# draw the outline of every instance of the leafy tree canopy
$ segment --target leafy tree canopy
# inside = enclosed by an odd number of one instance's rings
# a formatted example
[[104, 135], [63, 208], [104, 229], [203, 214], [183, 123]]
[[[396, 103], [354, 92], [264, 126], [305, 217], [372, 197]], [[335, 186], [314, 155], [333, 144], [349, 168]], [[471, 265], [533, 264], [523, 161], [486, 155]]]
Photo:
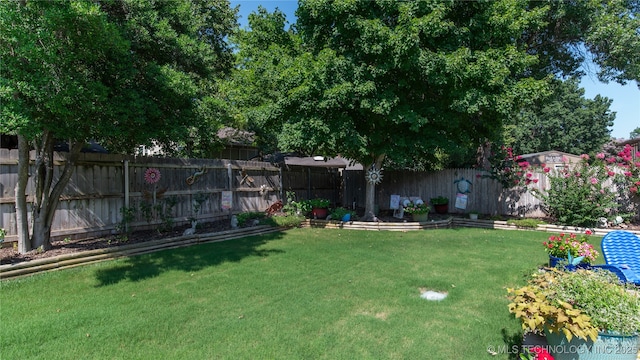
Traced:
[[255, 72], [267, 67], [274, 92], [265, 95], [272, 103], [260, 102], [250, 112], [249, 120], [261, 128], [273, 129], [274, 138], [281, 149], [309, 154], [341, 155], [369, 164], [382, 154], [398, 168], [435, 168], [447, 162], [457, 149], [473, 148], [485, 137], [495, 138], [500, 133], [503, 119], [521, 102], [534, 98], [544, 89], [546, 82], [523, 76], [536, 61], [535, 57], [527, 54], [514, 40], [523, 30], [539, 23], [539, 14], [527, 11], [525, 4], [508, 1], [488, 2], [433, 2], [359, 1], [350, 2], [300, 1], [297, 27], [301, 40], [299, 55], [286, 58], [287, 53], [276, 47], [267, 48], [250, 70]]
[[[59, 198], [71, 175], [75, 158], [85, 142], [93, 138], [113, 150], [129, 151], [136, 146], [154, 141], [168, 149], [177, 147], [185, 154], [193, 153], [197, 140], [213, 138], [224, 113], [223, 102], [216, 98], [216, 79], [226, 73], [232, 64], [233, 56], [225, 40], [236, 25], [236, 10], [230, 8], [227, 0], [206, 0], [182, 2], [119, 0], [92, 1], [76, 0], [50, 2], [25, 0], [0, 2], [0, 91], [1, 113], [0, 132], [18, 135], [20, 155], [16, 195], [19, 249], [22, 253], [31, 247], [50, 247], [50, 228]], [[32, 207], [33, 236], [29, 242], [25, 194], [29, 168], [29, 145], [36, 149], [34, 182], [36, 195]], [[56, 139], [68, 140], [70, 151], [66, 166], [60, 174], [53, 175], [53, 147]], [[200, 142], [200, 149], [212, 142]]]
[[615, 113], [609, 110], [611, 100], [598, 95], [593, 99], [586, 99], [577, 79], [573, 78], [563, 82], [558, 80], [553, 82], [553, 92], [550, 96], [522, 109], [515, 118], [513, 123], [506, 128], [507, 145], [517, 154], [531, 153], [552, 150], [556, 150], [576, 154], [591, 154], [595, 155], [610, 138], [610, 129], [613, 125]]

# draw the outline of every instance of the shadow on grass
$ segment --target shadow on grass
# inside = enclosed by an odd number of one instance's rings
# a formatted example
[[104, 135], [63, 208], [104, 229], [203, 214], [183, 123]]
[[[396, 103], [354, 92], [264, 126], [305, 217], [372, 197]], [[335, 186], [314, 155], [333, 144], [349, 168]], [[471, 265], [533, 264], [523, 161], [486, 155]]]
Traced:
[[508, 354], [510, 360], [516, 360], [521, 359], [519, 355], [523, 348], [523, 333], [519, 331], [515, 333], [509, 334], [505, 328], [501, 330], [503, 340], [507, 350]]
[[237, 262], [244, 258], [254, 256], [263, 257], [284, 252], [280, 250], [257, 249], [262, 245], [282, 237], [282, 232], [268, 234], [237, 239], [214, 243], [202, 244], [181, 248], [164, 250], [153, 253], [129, 257], [125, 259], [123, 263], [116, 266], [97, 270], [96, 275], [98, 282], [97, 287], [115, 284], [125, 280], [136, 282], [155, 277], [166, 271], [177, 270], [188, 272], [198, 271], [204, 268], [227, 262]]

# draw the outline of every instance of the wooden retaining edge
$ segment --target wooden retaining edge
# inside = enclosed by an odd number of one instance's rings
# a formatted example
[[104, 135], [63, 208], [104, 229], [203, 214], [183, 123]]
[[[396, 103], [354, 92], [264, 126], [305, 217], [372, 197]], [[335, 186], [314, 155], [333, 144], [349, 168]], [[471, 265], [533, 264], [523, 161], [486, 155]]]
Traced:
[[420, 222], [405, 222], [401, 223], [391, 222], [367, 222], [353, 221], [345, 222], [326, 220], [308, 219], [302, 223], [302, 228], [316, 228], [339, 229], [361, 230], [382, 231], [407, 231], [446, 228], [451, 228], [452, 222], [452, 218], [451, 217], [445, 220]]
[[[568, 232], [578, 234], [582, 234], [587, 230], [591, 230], [595, 236], [603, 236], [613, 231], [620, 230], [624, 230], [617, 228], [613, 229], [593, 228], [589, 228], [569, 226], [562, 226], [547, 224], [538, 225], [536, 228], [527, 228], [509, 224], [505, 221], [475, 220], [460, 218], [453, 218], [453, 226], [463, 227], [484, 228], [493, 229], [516, 230], [523, 230], [540, 231], [556, 233]], [[640, 236], [640, 231], [632, 230], [625, 230], [636, 234]]]
[[50, 258], [40, 259], [14, 264], [0, 266], [0, 280], [25, 276], [40, 272], [59, 270], [124, 257], [139, 255], [157, 251], [182, 247], [203, 243], [225, 241], [249, 236], [266, 234], [280, 231], [283, 229], [264, 226], [206, 234], [197, 234], [185, 237], [178, 237], [156, 240], [143, 243], [119, 246], [113, 248], [92, 250], [70, 254], [66, 254]]

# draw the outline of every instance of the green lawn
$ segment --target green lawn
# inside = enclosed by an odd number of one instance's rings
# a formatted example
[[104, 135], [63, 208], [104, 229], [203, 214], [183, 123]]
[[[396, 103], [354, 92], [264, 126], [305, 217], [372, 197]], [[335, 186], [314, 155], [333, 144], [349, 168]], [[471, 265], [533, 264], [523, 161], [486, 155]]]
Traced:
[[[550, 235], [542, 232], [460, 229], [402, 232], [295, 229], [280, 233], [172, 250], [4, 282], [0, 286], [0, 359], [407, 359], [506, 359], [510, 357], [504, 350], [521, 337], [519, 322], [509, 316], [505, 288], [522, 284], [524, 275], [548, 260], [540, 243]], [[420, 288], [449, 292], [449, 297], [440, 303], [420, 299]], [[496, 357], [487, 353], [488, 346], [500, 353]]]

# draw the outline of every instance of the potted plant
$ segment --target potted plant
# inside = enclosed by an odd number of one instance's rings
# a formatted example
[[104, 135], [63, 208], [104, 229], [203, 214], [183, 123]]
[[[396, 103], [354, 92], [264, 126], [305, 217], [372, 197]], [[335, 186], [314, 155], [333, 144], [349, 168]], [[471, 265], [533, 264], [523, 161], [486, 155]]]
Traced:
[[431, 208], [427, 205], [423, 203], [416, 204], [412, 203], [404, 207], [404, 212], [412, 215], [413, 220], [419, 222], [423, 222], [428, 220], [428, 213], [430, 212]]
[[588, 238], [592, 235], [592, 231], [587, 229], [579, 238], [576, 234], [570, 233], [562, 233], [558, 235], [553, 235], [549, 237], [548, 241], [543, 242], [544, 249], [549, 254], [549, 266], [554, 267], [563, 263], [570, 266], [576, 265], [587, 266], [595, 260], [599, 254], [592, 245], [587, 242]]
[[[510, 295], [509, 311], [522, 321], [522, 329], [528, 332], [544, 333], [551, 351], [556, 360], [571, 359], [602, 359], [635, 360], [637, 356], [640, 326], [640, 294], [637, 289], [619, 282], [616, 275], [604, 269], [579, 269], [573, 272], [563, 271], [557, 268], [548, 268], [533, 275], [524, 287], [507, 290]], [[607, 355], [601, 358], [598, 354]]]
[[470, 211], [469, 214], [469, 218], [473, 220], [477, 220], [479, 215], [479, 212], [477, 211]]
[[325, 219], [328, 214], [328, 208], [331, 202], [327, 199], [319, 198], [315, 198], [308, 201], [311, 208], [311, 214], [313, 218], [318, 219]]
[[438, 196], [430, 199], [430, 204], [434, 206], [436, 213], [441, 214], [446, 214], [448, 211], [448, 207], [449, 199], [446, 197], [442, 196]]

